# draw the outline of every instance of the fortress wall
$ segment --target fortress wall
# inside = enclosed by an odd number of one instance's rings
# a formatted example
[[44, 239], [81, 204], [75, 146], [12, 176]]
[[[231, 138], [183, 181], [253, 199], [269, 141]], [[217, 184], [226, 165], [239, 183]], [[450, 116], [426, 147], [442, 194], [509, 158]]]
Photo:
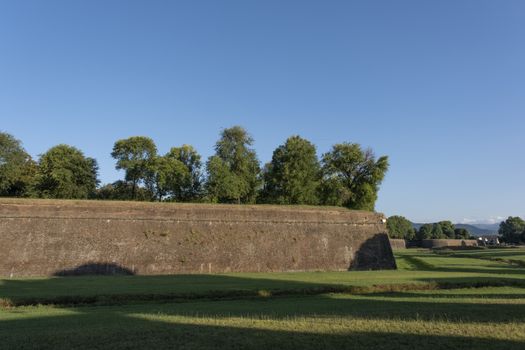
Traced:
[[403, 239], [394, 239], [390, 238], [390, 242], [392, 250], [393, 249], [406, 249], [406, 241]]
[[77, 273], [109, 273], [124, 272], [135, 274], [154, 274], [295, 271], [314, 270], [332, 271], [354, 269], [393, 269], [395, 263], [381, 214], [333, 208], [258, 206], [88, 201], [15, 200], [0, 199], [0, 276], [29, 276]]
[[472, 240], [452, 239], [426, 239], [421, 241], [421, 246], [424, 248], [436, 248], [447, 247], [468, 246], [477, 246], [477, 240]]

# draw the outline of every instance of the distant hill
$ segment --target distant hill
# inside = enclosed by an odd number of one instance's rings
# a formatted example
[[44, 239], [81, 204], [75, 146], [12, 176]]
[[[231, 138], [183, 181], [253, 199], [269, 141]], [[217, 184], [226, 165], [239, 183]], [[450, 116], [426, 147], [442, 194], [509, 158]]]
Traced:
[[[473, 225], [469, 224], [454, 224], [456, 228], [464, 228], [468, 230], [471, 235], [477, 236], [492, 235], [497, 234], [498, 229], [500, 224], [477, 224]], [[412, 223], [413, 227], [417, 230], [424, 224], [422, 223]]]
[[489, 224], [473, 224], [473, 226], [475, 226], [481, 229], [490, 230], [496, 232], [499, 230], [500, 223], [498, 222], [499, 223]]
[[486, 226], [490, 226], [490, 228], [483, 228], [478, 225], [478, 224], [474, 225], [468, 224], [455, 224], [456, 229], [457, 228], [464, 228], [468, 230], [472, 235], [479, 236], [492, 235], [497, 234], [497, 232], [499, 228], [499, 224], [498, 223], [497, 227], [493, 227], [493, 225], [483, 225]]

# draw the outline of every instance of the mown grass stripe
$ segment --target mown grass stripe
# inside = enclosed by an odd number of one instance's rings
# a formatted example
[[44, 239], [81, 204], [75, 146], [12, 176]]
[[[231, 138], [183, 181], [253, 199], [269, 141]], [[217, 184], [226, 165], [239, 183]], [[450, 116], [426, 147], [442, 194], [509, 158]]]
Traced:
[[17, 298], [0, 298], [0, 307], [9, 308], [24, 306], [45, 305], [68, 306], [95, 305], [116, 305], [149, 302], [186, 302], [198, 300], [230, 300], [260, 298], [268, 298], [307, 295], [318, 295], [330, 293], [337, 294], [350, 294], [393, 293], [397, 292], [450, 289], [497, 287], [525, 287], [525, 281], [510, 279], [501, 279], [496, 281], [456, 282], [438, 282], [398, 284], [391, 284], [364, 286], [326, 286], [307, 288], [263, 290], [250, 290], [210, 291], [202, 293], [129, 294], [96, 295], [88, 296], [62, 296], [41, 298], [37, 297]]

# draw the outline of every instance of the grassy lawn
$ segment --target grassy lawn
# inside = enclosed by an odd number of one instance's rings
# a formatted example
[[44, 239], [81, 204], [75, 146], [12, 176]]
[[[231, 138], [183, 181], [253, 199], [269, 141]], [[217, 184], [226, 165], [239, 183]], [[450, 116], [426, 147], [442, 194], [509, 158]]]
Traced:
[[262, 273], [241, 273], [206, 275], [207, 274], [160, 276], [98, 276], [10, 279], [0, 279], [0, 299], [17, 304], [32, 303], [74, 303], [77, 299], [81, 302], [111, 302], [122, 299], [126, 302], [165, 299], [192, 299], [204, 297], [217, 298], [252, 296], [267, 292], [274, 294], [314, 294], [326, 291], [353, 291], [353, 287], [372, 291], [390, 286], [409, 286], [424, 288], [435, 286], [469, 286], [474, 284], [490, 286], [497, 286], [501, 284], [525, 286], [525, 274], [523, 268], [502, 262], [436, 255], [426, 250], [408, 250], [395, 252], [398, 270], [380, 271], [324, 272]]
[[[52, 301], [61, 296], [92, 297], [114, 295], [115, 299], [100, 299], [95, 305], [38, 305], [0, 308], [0, 349], [138, 349], [149, 348], [206, 349], [297, 349], [398, 349], [402, 348], [457, 349], [525, 349], [525, 268], [500, 262], [469, 258], [444, 256], [421, 250], [396, 251], [399, 270], [328, 273], [231, 274], [215, 275], [38, 278], [32, 279], [3, 279], [0, 283], [0, 298], [7, 300], [26, 300], [42, 298]], [[328, 293], [329, 287], [342, 288], [338, 293]], [[399, 286], [389, 291], [386, 285]]]
[[525, 266], [525, 248], [495, 248], [491, 249], [479, 249], [473, 250], [455, 251], [451, 254], [455, 257], [463, 257], [478, 258], [491, 260], [499, 260], [511, 262], [522, 262]]

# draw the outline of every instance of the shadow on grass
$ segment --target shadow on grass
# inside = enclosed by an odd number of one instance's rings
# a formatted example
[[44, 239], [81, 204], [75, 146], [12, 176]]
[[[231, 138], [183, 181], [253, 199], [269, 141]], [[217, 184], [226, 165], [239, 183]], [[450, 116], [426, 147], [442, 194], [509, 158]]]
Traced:
[[[477, 268], [474, 264], [472, 267], [459, 264], [448, 263], [444, 266], [437, 266], [426, 261], [424, 259], [430, 257], [427, 255], [421, 255], [414, 254], [410, 255], [404, 255], [399, 258], [402, 259], [414, 270], [422, 271], [447, 272], [472, 273], [487, 274], [512, 274], [525, 275], [525, 270], [523, 267], [510, 265], [508, 262], [490, 260], [492, 263], [485, 268]], [[431, 257], [448, 258], [446, 257], [457, 258], [472, 258], [470, 257], [464, 257], [440, 255], [430, 256]], [[484, 263], [487, 264], [486, 260]]]
[[[494, 293], [474, 293], [476, 292], [468, 293], [445, 293], [413, 292], [403, 292], [381, 293], [375, 293], [375, 296], [379, 296], [392, 297], [396, 296], [404, 298], [427, 298], [450, 299], [454, 299], [458, 300], [464, 299], [468, 300], [475, 299], [502, 299], [517, 300], [521, 300], [525, 299], [525, 289], [523, 293], [500, 293], [502, 294]], [[474, 290], [476, 288], [471, 288]]]
[[217, 275], [196, 274], [190, 275], [130, 276], [97, 276], [61, 277], [37, 279], [6, 279], [0, 280], [0, 297], [5, 303], [12, 301], [14, 306], [20, 305], [43, 304], [78, 304], [103, 303], [121, 303], [137, 301], [185, 300], [202, 299], [228, 299], [240, 297], [254, 297], [270, 292], [274, 295], [287, 294], [318, 294], [328, 292], [340, 291], [343, 286], [332, 284], [262, 278], [253, 278], [224, 275]]
[[354, 319], [379, 320], [395, 320], [428, 321], [445, 320], [449, 322], [491, 323], [500, 322], [516, 322], [520, 323], [525, 321], [525, 304], [506, 304], [485, 302], [481, 303], [468, 302], [464, 300], [449, 302], [445, 299], [432, 300], [437, 293], [431, 293], [421, 296], [416, 300], [409, 295], [406, 299], [403, 293], [380, 295], [372, 294], [351, 296], [347, 295], [324, 295], [304, 297], [291, 297], [262, 300], [246, 300], [207, 302], [198, 302], [178, 304], [166, 304], [152, 308], [157, 312], [169, 316], [192, 315], [198, 312], [199, 317], [207, 317], [217, 319], [236, 317], [252, 317], [265, 319], [284, 320], [296, 317], [317, 317], [321, 323], [323, 318], [334, 317], [347, 317]]
[[[175, 276], [142, 276], [57, 278], [26, 280], [1, 280], [0, 297], [30, 298], [37, 294], [55, 298], [58, 291], [66, 292], [59, 301], [65, 304], [81, 302], [105, 304], [106, 292], [116, 293], [109, 304], [129, 304], [108, 306], [11, 308], [4, 310], [0, 318], [1, 349], [142, 349], [146, 348], [229, 349], [397, 349], [404, 348], [457, 349], [524, 349], [525, 342], [491, 339], [491, 334], [458, 336], [403, 333], [388, 330], [385, 321], [406, 321], [429, 322], [429, 330], [436, 321], [451, 323], [448, 329], [453, 330], [463, 323], [486, 324], [522, 324], [525, 320], [525, 304], [455, 301], [443, 300], [438, 291], [362, 295], [356, 296], [334, 295], [297, 296], [330, 292], [332, 289], [352, 287], [311, 282], [219, 275], [179, 275]], [[461, 286], [525, 286], [525, 281], [517, 278], [481, 277], [418, 279], [438, 288], [451, 288]], [[278, 329], [295, 318], [315, 318], [315, 322], [302, 329], [284, 331]], [[351, 328], [337, 328], [330, 317], [340, 317], [339, 325], [359, 320], [370, 324], [365, 332]], [[523, 293], [505, 294], [505, 299], [517, 299]], [[268, 298], [269, 295], [289, 295], [281, 298]], [[97, 294], [82, 294], [86, 289]], [[382, 331], [378, 330], [377, 324], [383, 324]], [[181, 300], [185, 303], [172, 303]]]
[[[352, 285], [351, 280], [340, 283], [333, 279], [315, 283], [316, 273], [306, 275], [312, 280], [289, 280], [284, 273], [278, 278], [272, 278], [269, 274], [265, 279], [239, 275], [203, 275], [121, 276], [101, 276], [59, 277], [40, 279], [0, 279], [0, 306], [14, 306], [44, 304], [66, 305], [93, 304], [104, 305], [146, 302], [190, 301], [200, 299], [230, 299], [253, 298], [269, 296], [316, 295], [326, 293], [348, 293], [359, 294], [375, 292], [392, 292], [412, 290], [422, 290], [498, 286], [525, 286], [525, 269], [503, 267], [497, 271], [508, 276], [494, 277], [494, 271], [445, 267], [438, 268], [430, 267], [416, 256], [408, 259], [417, 262], [420, 271], [449, 272], [478, 272], [479, 276], [471, 277], [423, 278], [413, 278], [396, 283], [394, 279], [383, 280], [382, 284]], [[513, 278], [519, 274], [521, 278]], [[514, 275], [507, 272], [512, 271]]]
[[[120, 307], [91, 307], [57, 310], [72, 313], [61, 316], [31, 317], [9, 320], [0, 320], [0, 334], [3, 349], [144, 349], [148, 348], [221, 349], [397, 349], [405, 348], [454, 349], [524, 349], [525, 342], [491, 339], [489, 333], [482, 336], [463, 336], [419, 334], [409, 332], [389, 331], [387, 325], [378, 330], [372, 322], [367, 330], [341, 327], [342, 322], [383, 320], [431, 322], [443, 320], [449, 323], [452, 331], [464, 322], [480, 321], [501, 322], [521, 322], [525, 314], [523, 308], [512, 305], [482, 305], [435, 303], [397, 301], [395, 297], [390, 300], [366, 299], [339, 299], [319, 296], [306, 298], [274, 299], [266, 301], [229, 301], [176, 304], [160, 304], [128, 305]], [[295, 317], [315, 317], [315, 321], [305, 327], [303, 320], [299, 324], [304, 329], [279, 330], [279, 321], [284, 326]], [[349, 317], [333, 325], [331, 319], [323, 320], [329, 316]]]
[[[475, 251], [455, 251], [452, 253], [456, 257], [480, 258], [487, 258], [485, 257], [498, 258], [511, 257], [522, 256], [525, 260], [525, 249], [522, 249], [522, 251], [515, 251], [517, 250], [503, 252], [499, 251], [494, 252], [494, 251], [481, 250]], [[444, 255], [447, 253], [441, 253]]]

